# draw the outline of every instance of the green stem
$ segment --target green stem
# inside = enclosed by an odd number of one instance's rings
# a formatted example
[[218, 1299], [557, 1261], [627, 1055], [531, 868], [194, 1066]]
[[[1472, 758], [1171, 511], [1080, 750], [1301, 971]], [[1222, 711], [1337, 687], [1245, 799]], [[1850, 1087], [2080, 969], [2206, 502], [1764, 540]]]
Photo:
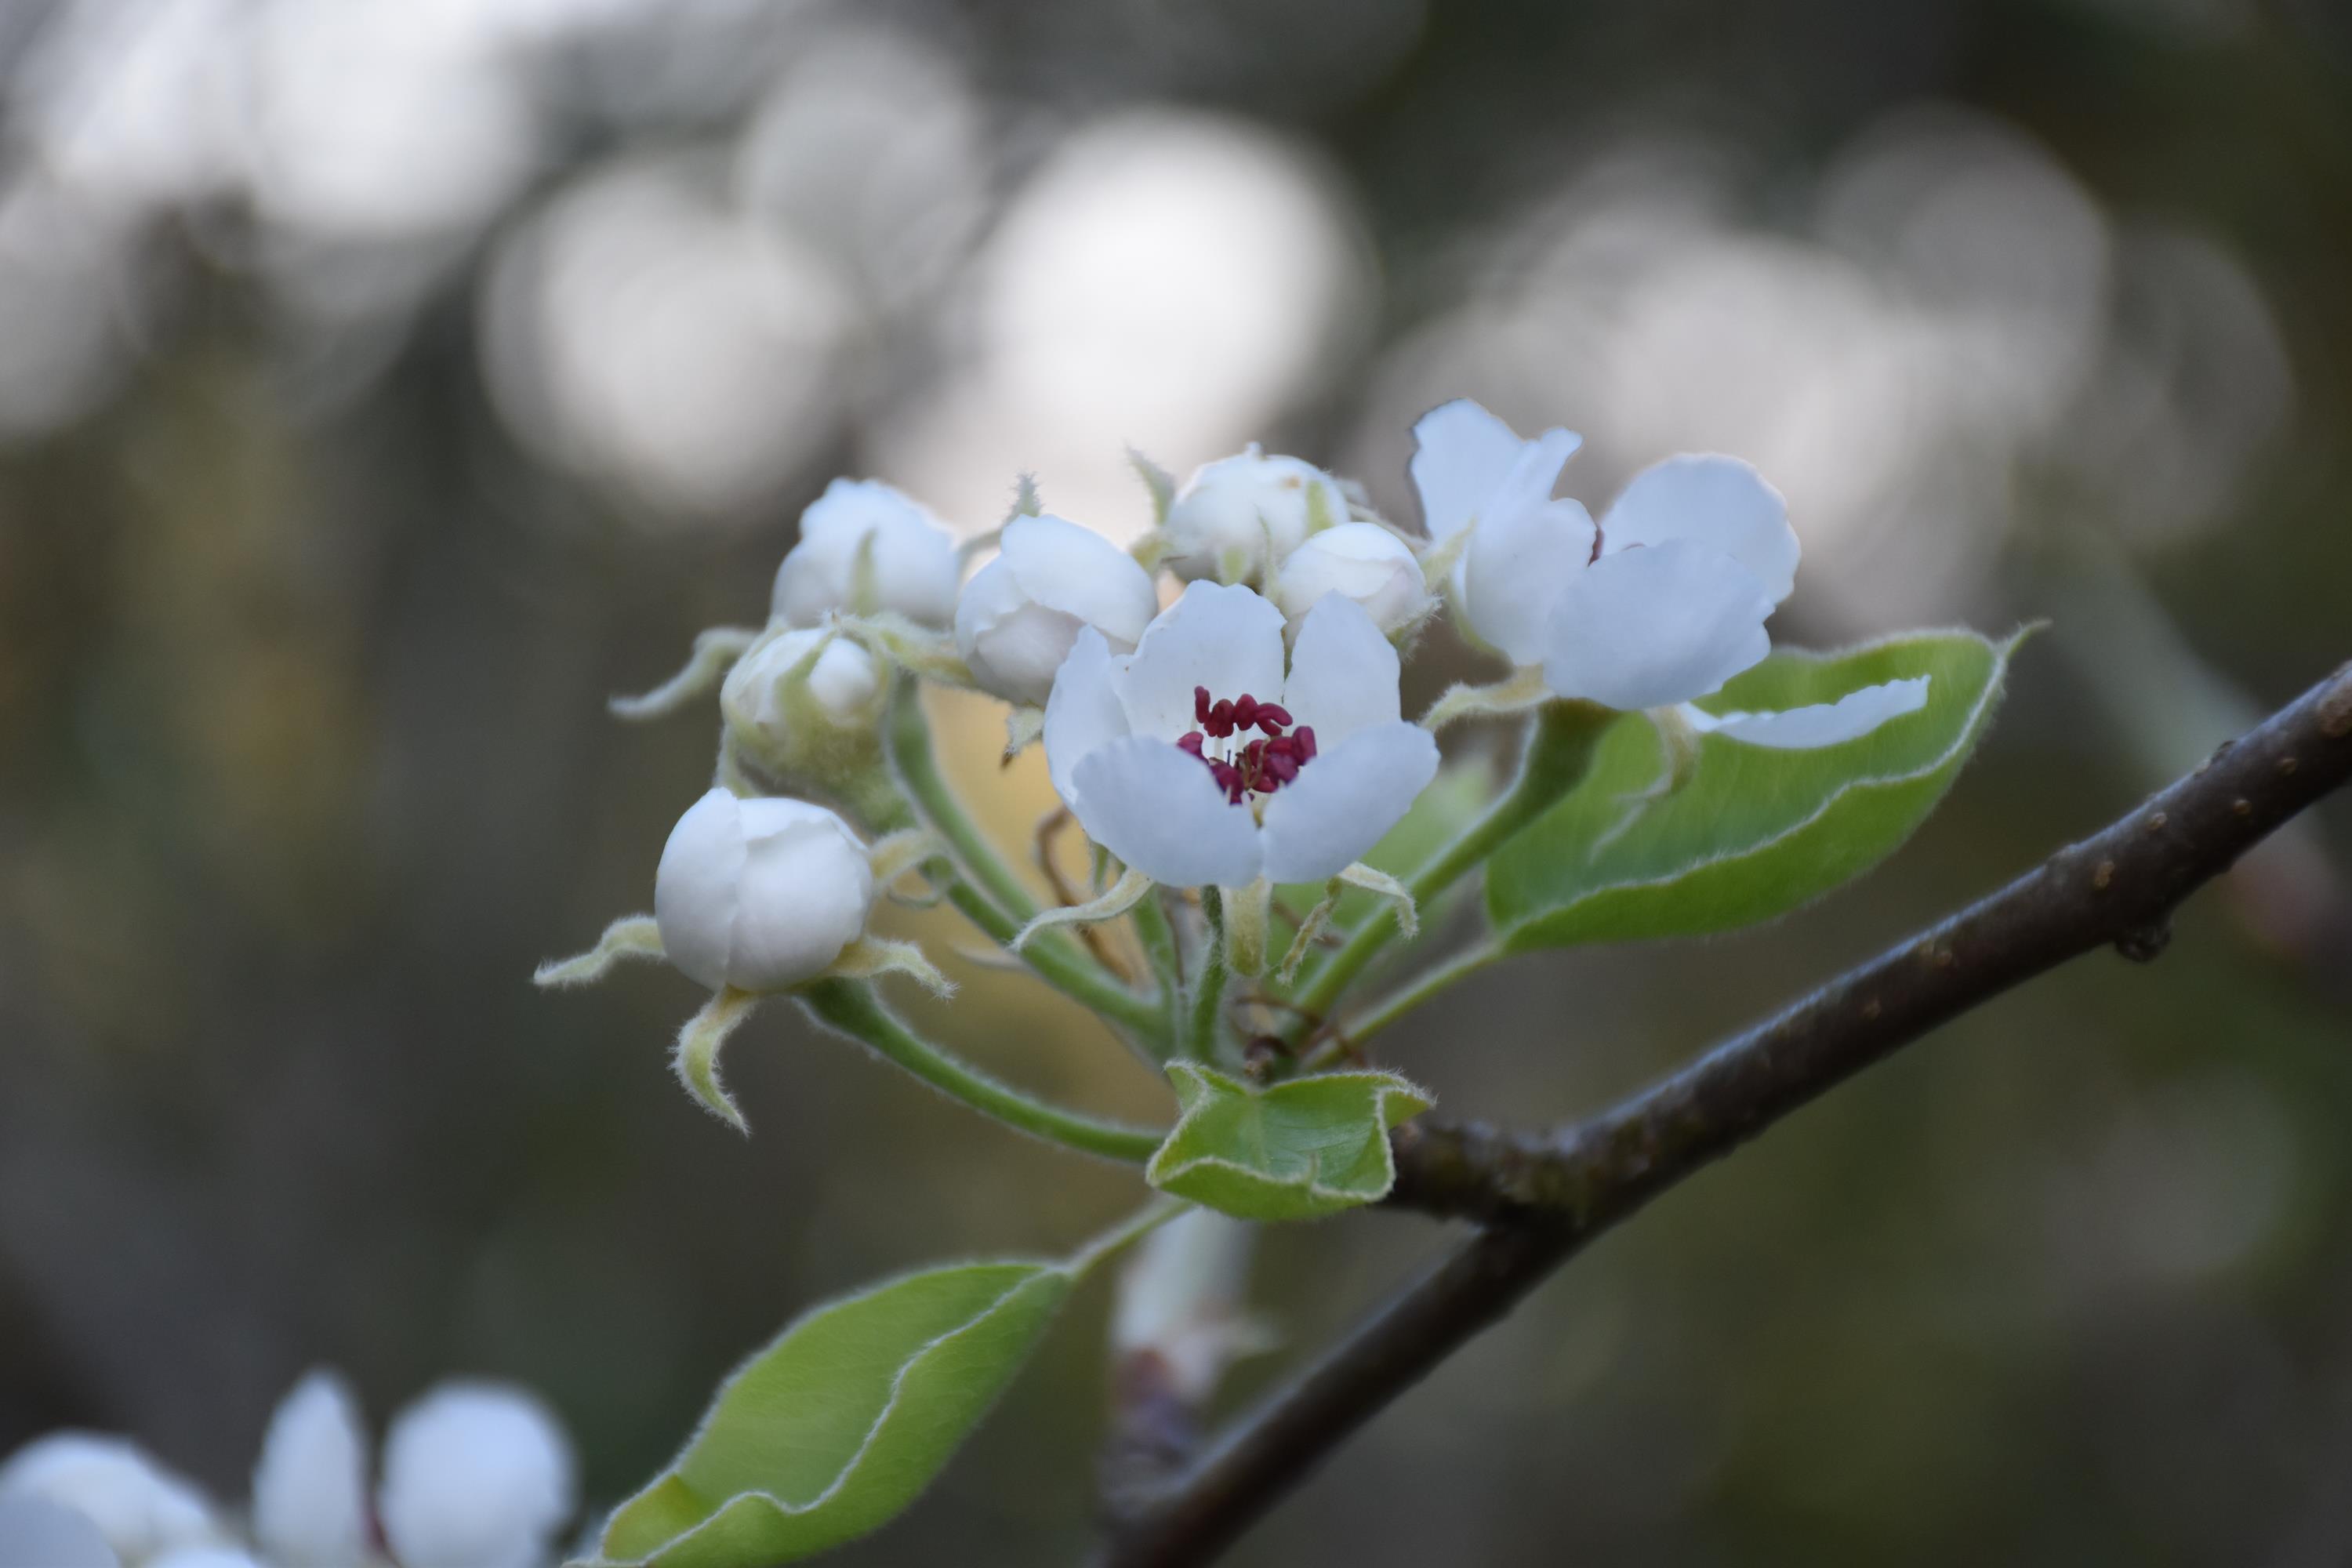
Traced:
[[[917, 691], [911, 679], [900, 679], [887, 721], [891, 764], [919, 819], [948, 845], [960, 883], [949, 891], [956, 906], [1000, 944], [1004, 944], [1038, 913], [1037, 906], [964, 811], [939, 770]], [[1161, 1002], [1138, 994], [1100, 965], [1066, 933], [1048, 931], [1024, 945], [1022, 957], [1035, 972], [1062, 992], [1145, 1039], [1165, 1042], [1170, 1028]]]
[[1130, 913], [1138, 938], [1155, 975], [1163, 1004], [1168, 1011], [1168, 1039], [1171, 1046], [1181, 1026], [1182, 993], [1180, 958], [1176, 937], [1160, 890], [1155, 888]]
[[929, 1085], [1017, 1131], [1084, 1152], [1137, 1164], [1147, 1161], [1165, 1138], [1166, 1131], [1103, 1120], [1046, 1104], [982, 1072], [917, 1035], [880, 1003], [868, 984], [828, 979], [807, 986], [797, 994], [802, 1005], [817, 1020], [857, 1040]]
[[1303, 1065], [1307, 1069], [1318, 1068], [1339, 1057], [1347, 1047], [1360, 1047], [1362, 1043], [1454, 985], [1501, 960], [1507, 955], [1500, 942], [1489, 940], [1434, 966], [1348, 1020], [1342, 1036], [1332, 1037], [1316, 1049]]
[[[1404, 881], [1416, 904], [1427, 908], [1433, 900], [1581, 781], [1589, 767], [1595, 744], [1615, 712], [1588, 702], [1556, 700], [1544, 704], [1529, 725], [1518, 774], [1510, 787], [1480, 817]], [[1288, 1031], [1294, 1041], [1316, 1019], [1327, 1015], [1347, 985], [1374, 959], [1397, 931], [1395, 910], [1384, 907], [1365, 920], [1340, 948], [1310, 974], [1296, 999], [1301, 1016]]]
[[1191, 1003], [1191, 1017], [1184, 1047], [1185, 1057], [1196, 1061], [1211, 1061], [1216, 1043], [1229, 973], [1226, 959], [1221, 891], [1211, 886], [1200, 889], [1208, 929]]

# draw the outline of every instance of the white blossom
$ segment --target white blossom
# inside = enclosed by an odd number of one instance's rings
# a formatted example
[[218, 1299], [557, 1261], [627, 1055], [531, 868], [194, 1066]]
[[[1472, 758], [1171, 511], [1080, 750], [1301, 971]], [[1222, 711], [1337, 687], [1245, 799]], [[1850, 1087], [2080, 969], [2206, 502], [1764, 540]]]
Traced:
[[1164, 563], [1180, 579], [1265, 584], [1315, 529], [1344, 522], [1349, 514], [1345, 497], [1332, 476], [1302, 459], [1286, 456], [1266, 457], [1255, 443], [1243, 453], [1202, 466], [1176, 495], [1161, 528], [1169, 551]]
[[1286, 665], [1283, 616], [1271, 602], [1245, 588], [1197, 582], [1145, 631], [1133, 655], [1121, 657], [1097, 634], [1083, 632], [1055, 682], [1044, 729], [1052, 782], [1094, 841], [1152, 880], [1172, 885], [1247, 886], [1262, 876], [1278, 883], [1328, 879], [1353, 863], [1398, 820], [1433, 775], [1439, 760], [1432, 736], [1400, 718], [1398, 654], [1362, 607], [1328, 594], [1306, 615]]
[[[772, 616], [793, 626], [814, 626], [835, 611], [897, 613], [922, 626], [945, 628], [954, 615], [960, 568], [954, 539], [924, 507], [881, 480], [836, 479], [801, 515], [799, 540], [778, 568], [772, 597]], [[858, 603], [861, 574], [866, 574], [871, 602]]]
[[266, 1433], [252, 1480], [252, 1524], [257, 1542], [279, 1568], [357, 1568], [368, 1558], [367, 1442], [357, 1404], [347, 1385], [332, 1373], [316, 1371], [304, 1377], [279, 1405]]
[[1560, 429], [1524, 442], [1499, 419], [1465, 399], [1435, 408], [1414, 426], [1417, 449], [1410, 467], [1433, 537], [1475, 525], [1454, 579], [1469, 632], [1520, 666], [1538, 666], [1551, 693], [1629, 710], [1682, 707], [1696, 728], [1748, 743], [1792, 748], [1841, 743], [1925, 702], [1925, 684], [1898, 682], [1787, 714], [1711, 717], [1687, 705], [1763, 659], [1771, 648], [1764, 623], [1792, 590], [1801, 550], [1782, 498], [1749, 464], [1731, 457], [1685, 454], [1638, 473], [1596, 524], [1580, 503], [1550, 494], [1579, 438]]
[[204, 1493], [126, 1439], [80, 1432], [60, 1432], [35, 1440], [0, 1465], [0, 1497], [36, 1496], [84, 1515], [124, 1563], [133, 1565], [178, 1548], [216, 1544], [225, 1538], [222, 1528]]
[[534, 1568], [548, 1560], [556, 1531], [576, 1508], [574, 1462], [562, 1427], [539, 1401], [517, 1388], [483, 1383], [447, 1383], [431, 1391], [395, 1418], [387, 1434], [378, 1508], [385, 1541], [402, 1568]]
[[780, 990], [820, 975], [862, 933], [876, 889], [867, 850], [845, 821], [823, 806], [783, 797], [740, 799], [724, 789], [712, 789], [683, 815], [667, 842], [656, 874], [656, 915], [665, 952], [679, 970], [715, 990], [730, 986], [751, 993]]
[[1311, 535], [1283, 562], [1272, 593], [1276, 602], [1294, 628], [1326, 594], [1336, 593], [1361, 606], [1383, 633], [1392, 637], [1423, 619], [1432, 602], [1418, 558], [1402, 540], [1379, 524], [1350, 521]]
[[957, 645], [978, 686], [1013, 703], [1042, 706], [1052, 689], [1055, 674], [1083, 629], [1091, 628], [1119, 652], [1132, 649], [1159, 606], [1150, 576], [1138, 563], [1101, 535], [1059, 517], [1017, 517], [1003, 531], [999, 554], [967, 584], [953, 614]]

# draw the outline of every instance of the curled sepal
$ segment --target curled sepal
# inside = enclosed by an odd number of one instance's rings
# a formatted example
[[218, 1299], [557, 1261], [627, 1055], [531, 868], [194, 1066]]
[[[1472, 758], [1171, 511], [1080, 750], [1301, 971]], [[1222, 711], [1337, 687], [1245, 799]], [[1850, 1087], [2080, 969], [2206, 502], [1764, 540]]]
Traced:
[[593, 948], [571, 958], [543, 962], [533, 973], [534, 984], [545, 988], [559, 988], [590, 984], [603, 978], [617, 963], [633, 958], [660, 959], [666, 955], [657, 922], [653, 916], [635, 915], [617, 919], [609, 925]]
[[1267, 1221], [1317, 1218], [1385, 1198], [1396, 1175], [1388, 1131], [1434, 1103], [1425, 1092], [1396, 1075], [1373, 1070], [1308, 1076], [1260, 1090], [1197, 1062], [1177, 1061], [1167, 1068], [1182, 1110], [1178, 1122], [1145, 1169], [1154, 1187], [1243, 1219]]
[[1398, 879], [1362, 862], [1356, 862], [1344, 868], [1334, 880], [1334, 885], [1354, 888], [1391, 903], [1394, 908], [1400, 932], [1408, 942], [1418, 934], [1418, 910], [1412, 892]]
[[1022, 928], [1007, 946], [1017, 953], [1042, 931], [1061, 926], [1101, 923], [1122, 916], [1152, 892], [1156, 884], [1142, 872], [1128, 868], [1108, 890], [1087, 903], [1062, 906], [1042, 912]]
[[842, 632], [855, 638], [870, 652], [915, 675], [940, 684], [970, 689], [974, 685], [970, 668], [957, 651], [952, 635], [919, 625], [902, 615], [887, 613], [863, 616], [842, 616], [837, 623]]
[[1443, 595], [1450, 592], [1455, 569], [1461, 560], [1475, 530], [1466, 527], [1430, 544], [1419, 556], [1424, 586], [1433, 596]]
[[872, 979], [887, 973], [899, 973], [912, 978], [934, 994], [943, 997], [953, 995], [956, 984], [937, 969], [915, 942], [866, 936], [851, 942], [831, 966], [826, 978], [847, 979]]
[[677, 674], [659, 687], [637, 696], [615, 696], [608, 700], [608, 712], [624, 721], [641, 721], [666, 716], [712, 690], [736, 661], [763, 635], [758, 628], [723, 626], [707, 629], [697, 636], [689, 660]]
[[1323, 894], [1301, 921], [1291, 942], [1276, 970], [1276, 978], [1281, 984], [1287, 985], [1295, 979], [1298, 968], [1318, 940], [1328, 927], [1344, 892], [1344, 885], [1339, 878], [1334, 876], [1327, 882]]
[[887, 886], [932, 858], [946, 855], [946, 847], [939, 836], [925, 828], [907, 828], [883, 836], [868, 847], [869, 865], [877, 886]]
[[1458, 682], [1448, 689], [1418, 722], [1433, 734], [1461, 719], [1513, 714], [1538, 707], [1551, 698], [1539, 668], [1528, 667], [1518, 669], [1500, 682], [1482, 686]]
[[718, 1055], [728, 1037], [759, 1003], [760, 996], [730, 986], [720, 990], [681, 1028], [673, 1051], [673, 1068], [688, 1090], [703, 1106], [740, 1132], [749, 1134], [748, 1123], [720, 1083]]
[[1042, 738], [1045, 723], [1045, 709], [1033, 704], [1015, 704], [1008, 710], [1006, 717], [1006, 742], [1001, 761], [1009, 765], [1024, 750]]
[[651, 1485], [617, 1509], [606, 1524], [591, 1568], [760, 1568], [800, 1560], [877, 1529], [912, 1502], [942, 1468], [1016, 1373], [1085, 1272], [1167, 1215], [1154, 1208], [1065, 1259], [972, 1262], [915, 1272], [809, 1310], [729, 1377], [685, 1450]]
[[1175, 500], [1176, 482], [1172, 475], [1134, 447], [1129, 446], [1126, 454], [1129, 464], [1147, 489], [1151, 502], [1154, 529], [1165, 524]]
[[1696, 773], [1701, 756], [1701, 731], [1680, 707], [1647, 710], [1644, 716], [1654, 730], [1662, 761], [1655, 776], [1644, 785], [1620, 795], [1621, 816], [1593, 838], [1591, 853], [1599, 854], [1633, 827], [1651, 805], [1682, 789]]

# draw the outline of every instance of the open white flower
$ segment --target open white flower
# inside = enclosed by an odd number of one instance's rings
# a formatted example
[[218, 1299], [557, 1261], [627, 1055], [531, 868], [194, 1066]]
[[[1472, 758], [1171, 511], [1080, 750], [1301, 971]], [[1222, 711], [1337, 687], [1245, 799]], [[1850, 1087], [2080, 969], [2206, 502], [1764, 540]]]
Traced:
[[1431, 735], [1400, 718], [1398, 655], [1360, 605], [1328, 594], [1306, 615], [1286, 668], [1283, 614], [1248, 588], [1196, 582], [1145, 630], [1132, 656], [1121, 657], [1098, 635], [1083, 632], [1056, 680], [1045, 721], [1045, 742], [1053, 784], [1093, 839], [1143, 876], [1166, 885], [1244, 887], [1263, 877], [1276, 883], [1326, 880], [1349, 867], [1399, 819], [1434, 774], [1439, 756]]
[[1596, 525], [1581, 504], [1550, 494], [1579, 438], [1557, 428], [1526, 442], [1477, 404], [1456, 399], [1417, 422], [1412, 471], [1433, 536], [1475, 525], [1455, 574], [1462, 612], [1473, 635], [1522, 667], [1539, 667], [1550, 693], [1627, 710], [1680, 708], [1696, 728], [1749, 743], [1797, 749], [1843, 742], [1926, 702], [1925, 681], [1893, 682], [1790, 713], [1714, 718], [1686, 706], [1763, 659], [1771, 647], [1764, 623], [1792, 590], [1801, 551], [1782, 498], [1749, 464], [1730, 457], [1689, 454], [1666, 459], [1635, 475]]
[[1309, 536], [1281, 565], [1272, 595], [1294, 629], [1324, 595], [1336, 593], [1362, 607], [1383, 634], [1395, 637], [1421, 621], [1432, 604], [1419, 559], [1403, 541], [1380, 524], [1350, 521]]
[[960, 567], [954, 539], [923, 506], [881, 480], [836, 479], [801, 515], [799, 540], [780, 565], [774, 584], [772, 614], [792, 626], [814, 626], [836, 610], [857, 614], [895, 613], [922, 626], [944, 628], [954, 616]]
[[1265, 584], [1313, 531], [1346, 521], [1349, 512], [1337, 481], [1323, 470], [1296, 457], [1265, 456], [1255, 443], [1242, 453], [1202, 466], [1177, 494], [1160, 528], [1168, 551], [1163, 562], [1180, 579]]
[[1016, 518], [1003, 530], [999, 554], [967, 584], [953, 614], [956, 644], [978, 686], [1015, 704], [1044, 705], [1058, 670], [1083, 629], [1092, 628], [1119, 652], [1132, 649], [1159, 606], [1150, 574], [1133, 559], [1100, 534], [1051, 514]]
[[656, 911], [663, 952], [679, 970], [715, 990], [730, 987], [752, 993], [782, 990], [823, 974], [863, 932], [877, 887], [867, 850], [846, 823], [827, 808], [790, 798], [742, 798], [714, 787], [682, 816], [665, 847], [656, 874]]

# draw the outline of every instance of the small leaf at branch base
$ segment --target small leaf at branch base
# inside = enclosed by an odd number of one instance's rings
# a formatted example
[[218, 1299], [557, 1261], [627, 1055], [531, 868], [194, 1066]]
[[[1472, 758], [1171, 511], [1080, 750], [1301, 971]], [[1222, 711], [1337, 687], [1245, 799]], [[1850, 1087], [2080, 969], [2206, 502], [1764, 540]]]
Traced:
[[1157, 1188], [1241, 1218], [1263, 1221], [1312, 1219], [1381, 1199], [1394, 1184], [1394, 1167], [1387, 1131], [1433, 1103], [1425, 1092], [1393, 1074], [1365, 1071], [1335, 1073], [1301, 1079], [1260, 1090], [1199, 1063], [1175, 1062], [1168, 1069], [1183, 1110], [1180, 1121], [1147, 1167], [1147, 1179]]
[[1662, 761], [1659, 734], [1642, 715], [1621, 717], [1602, 737], [1584, 782], [1497, 851], [1487, 865], [1486, 903], [1492, 923], [1510, 950], [1712, 933], [1774, 918], [1824, 894], [1866, 870], [1898, 847], [1935, 806], [1981, 735], [1998, 701], [2016, 637], [1998, 644], [1969, 631], [1903, 636], [1836, 655], [1778, 652], [1702, 704], [1709, 711], [1777, 710], [1828, 702], [1867, 686], [1925, 676], [1930, 680], [1926, 704], [1849, 742], [1811, 750], [1774, 750], [1713, 734], [1698, 736], [1696, 765], [1677, 788], [1655, 791]]
[[1019, 1261], [951, 1266], [908, 1276], [810, 1311], [730, 1377], [686, 1451], [651, 1486], [618, 1509], [605, 1528], [597, 1564], [654, 1568], [754, 1568], [796, 1561], [874, 1530], [919, 1495], [1013, 1376], [1074, 1285], [1083, 1264]]

